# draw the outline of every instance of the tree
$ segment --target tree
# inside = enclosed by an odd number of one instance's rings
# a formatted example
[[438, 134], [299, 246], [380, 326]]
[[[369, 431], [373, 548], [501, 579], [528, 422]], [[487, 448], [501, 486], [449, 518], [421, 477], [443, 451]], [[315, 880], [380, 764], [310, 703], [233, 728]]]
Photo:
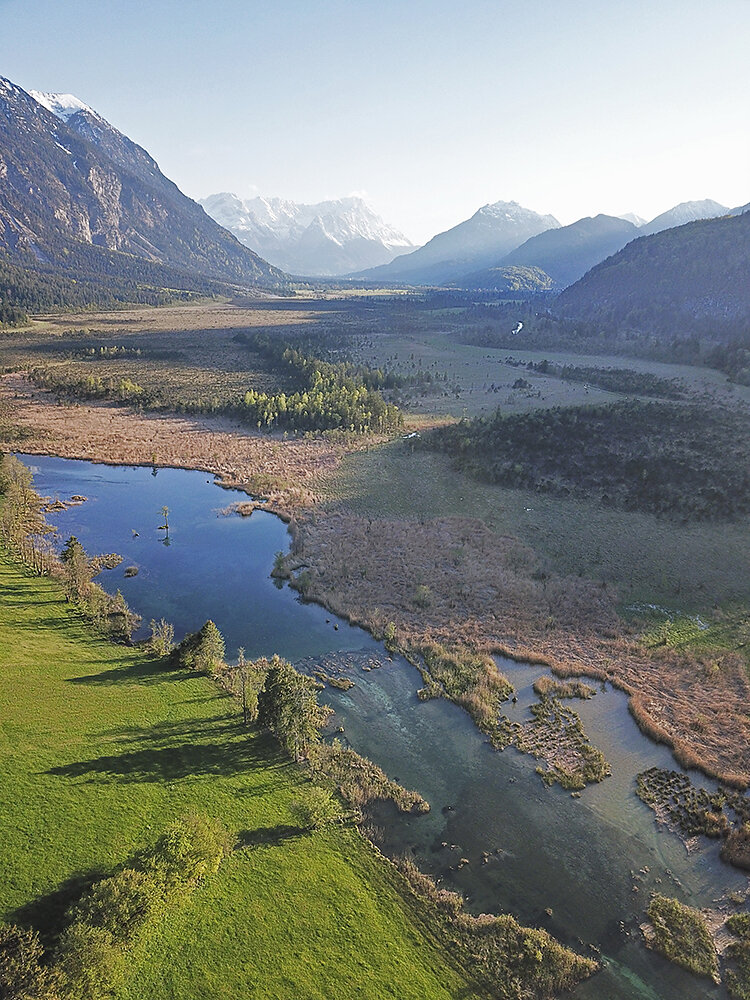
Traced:
[[110, 995], [110, 991], [122, 981], [126, 964], [123, 953], [117, 945], [111, 933], [103, 928], [80, 922], [74, 922], [61, 934], [57, 949], [57, 965], [61, 975], [63, 996], [68, 1000], [102, 1000]]
[[264, 685], [258, 696], [258, 721], [260, 725], [270, 730], [295, 759], [303, 757], [309, 746], [320, 739], [320, 731], [331, 712], [330, 707], [318, 705], [316, 688], [312, 679], [297, 672], [288, 662], [280, 661], [271, 666], [266, 676]]
[[157, 656], [166, 656], [171, 653], [174, 645], [174, 627], [163, 618], [158, 621], [154, 620], [150, 621], [151, 635], [149, 642], [150, 651]]
[[180, 666], [211, 674], [219, 673], [224, 667], [225, 644], [222, 636], [214, 622], [209, 619], [198, 632], [186, 636], [174, 652]]
[[208, 620], [198, 633], [199, 639], [199, 648], [196, 657], [196, 668], [207, 673], [215, 673], [219, 671], [223, 664], [225, 653], [225, 646], [223, 638], [217, 627], [213, 621]]
[[312, 786], [303, 790], [297, 798], [292, 801], [290, 809], [293, 818], [303, 829], [316, 830], [329, 823], [335, 822], [341, 819], [341, 811], [338, 804], [330, 792], [318, 786]]
[[243, 646], [238, 649], [238, 661], [236, 670], [240, 681], [240, 688], [243, 716], [243, 725], [248, 726], [250, 719], [250, 714], [248, 702], [247, 681], [247, 664], [245, 658], [245, 652]]
[[82, 545], [76, 536], [70, 536], [61, 554], [61, 559], [64, 571], [64, 581], [67, 598], [71, 601], [83, 599], [89, 588], [91, 581], [91, 569], [90, 562]]
[[110, 630], [112, 635], [126, 642], [130, 641], [132, 634], [140, 625], [141, 617], [130, 610], [119, 588], [114, 596], [109, 598], [109, 614]]
[[43, 949], [36, 931], [23, 929], [15, 925], [0, 923], [0, 999], [9, 1000], [52, 1000], [58, 996], [55, 986], [55, 978], [51, 970], [42, 963]]

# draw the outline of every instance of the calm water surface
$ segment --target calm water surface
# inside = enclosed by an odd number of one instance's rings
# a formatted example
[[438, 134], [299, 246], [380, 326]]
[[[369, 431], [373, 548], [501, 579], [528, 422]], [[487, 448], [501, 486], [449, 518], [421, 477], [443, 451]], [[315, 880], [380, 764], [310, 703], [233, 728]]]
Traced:
[[[384, 809], [380, 818], [388, 851], [412, 853], [421, 867], [465, 893], [474, 912], [508, 910], [522, 921], [545, 927], [572, 946], [600, 948], [605, 971], [578, 989], [575, 996], [589, 1000], [693, 1000], [727, 995], [721, 990], [680, 970], [643, 948], [639, 928], [651, 891], [659, 890], [697, 906], [707, 906], [747, 886], [747, 878], [718, 859], [718, 845], [707, 843], [690, 857], [677, 837], [657, 829], [651, 811], [634, 796], [635, 774], [649, 766], [677, 767], [668, 751], [644, 739], [628, 714], [626, 697], [610, 688], [575, 706], [590, 737], [612, 764], [613, 776], [584, 791], [580, 800], [557, 788], [547, 789], [534, 771], [538, 762], [513, 750], [493, 751], [462, 710], [444, 701], [419, 702], [415, 694], [422, 681], [415, 669], [398, 657], [390, 663], [380, 643], [317, 606], [303, 603], [287, 586], [279, 587], [269, 576], [275, 552], [289, 548], [286, 526], [272, 515], [257, 511], [249, 519], [219, 513], [239, 496], [218, 487], [204, 473], [110, 466], [35, 456], [20, 456], [34, 471], [39, 493], [64, 500], [77, 493], [88, 497], [87, 503], [49, 516], [62, 541], [74, 533], [91, 554], [116, 551], [125, 558], [120, 567], [98, 578], [108, 590], [121, 589], [131, 607], [148, 620], [163, 617], [174, 624], [178, 639], [212, 617], [225, 637], [229, 658], [243, 645], [248, 657], [278, 653], [292, 661], [363, 650], [383, 668], [355, 671], [355, 686], [346, 693], [331, 688], [324, 693], [352, 745], [408, 787], [416, 788], [431, 802], [432, 812], [424, 817], [402, 817]], [[499, 661], [519, 693], [514, 717], [523, 718], [534, 698], [530, 687], [542, 668]], [[169, 545], [165, 545], [161, 507], [169, 506]], [[125, 578], [125, 567], [138, 566], [138, 576]], [[470, 864], [455, 868], [462, 857]]]

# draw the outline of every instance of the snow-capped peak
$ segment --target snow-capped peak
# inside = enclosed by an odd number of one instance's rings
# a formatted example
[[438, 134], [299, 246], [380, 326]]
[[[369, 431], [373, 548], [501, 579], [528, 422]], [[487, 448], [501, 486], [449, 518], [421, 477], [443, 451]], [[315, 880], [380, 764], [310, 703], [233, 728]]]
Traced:
[[245, 201], [234, 194], [224, 192], [199, 200], [205, 210], [221, 225], [228, 229], [242, 242], [287, 271], [299, 274], [342, 274], [388, 262], [398, 253], [413, 249], [411, 242], [400, 232], [388, 224], [357, 194], [311, 204], [303, 204], [276, 197], [254, 197]]
[[630, 222], [638, 228], [642, 227], [646, 224], [647, 220], [635, 213], [629, 212], [617, 217], [625, 221]]
[[90, 107], [71, 94], [44, 93], [32, 89], [29, 94], [40, 104], [62, 121], [66, 122], [74, 115], [81, 111], [85, 111], [94, 116], [99, 117]]
[[492, 227], [499, 223], [508, 223], [512, 225], [524, 225], [533, 220], [542, 220], [545, 228], [559, 228], [559, 222], [551, 215], [541, 216], [537, 213], [522, 206], [517, 201], [499, 201], [482, 206], [475, 214], [474, 219], [487, 221]]

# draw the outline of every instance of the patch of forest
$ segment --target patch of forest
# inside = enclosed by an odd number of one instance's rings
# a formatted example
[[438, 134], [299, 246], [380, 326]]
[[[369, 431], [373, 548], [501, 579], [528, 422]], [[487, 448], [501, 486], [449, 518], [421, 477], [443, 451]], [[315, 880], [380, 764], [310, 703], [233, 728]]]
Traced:
[[726, 320], [721, 324], [706, 318], [697, 319], [689, 324], [667, 320], [659, 330], [633, 329], [611, 318], [606, 322], [581, 318], [571, 319], [555, 314], [548, 308], [541, 312], [530, 303], [509, 302], [494, 305], [475, 303], [454, 318], [457, 339], [464, 344], [487, 348], [517, 350], [538, 350], [633, 357], [669, 363], [693, 365], [711, 365], [711, 356], [716, 347], [739, 337], [747, 328], [747, 322], [738, 319]]
[[693, 330], [695, 324], [711, 323], [718, 332], [749, 322], [750, 309], [750, 212], [738, 216], [701, 220], [634, 240], [621, 250], [591, 269], [584, 277], [561, 293], [553, 306], [557, 314], [568, 318], [593, 321], [604, 327], [664, 334], [677, 329]]
[[147, 388], [128, 375], [94, 374], [82, 377], [62, 367], [36, 367], [29, 373], [35, 383], [55, 391], [59, 396], [88, 399], [110, 399], [134, 405], [143, 410], [230, 416], [258, 429], [277, 429], [295, 432], [337, 430], [354, 433], [382, 432], [401, 427], [404, 417], [397, 406], [385, 400], [377, 386], [385, 383], [384, 373], [346, 362], [329, 362], [299, 349], [300, 345], [262, 334], [245, 338], [246, 345], [285, 374], [294, 388], [285, 393], [248, 388], [243, 394], [225, 397], [209, 394], [200, 398], [188, 398], [178, 385], [162, 383], [158, 388]]
[[634, 400], [605, 405], [548, 409], [507, 416], [498, 410], [494, 415], [436, 429], [421, 439], [421, 447], [449, 453], [456, 466], [483, 480], [560, 496], [579, 496], [597, 499], [606, 505], [684, 519], [722, 519], [750, 512], [750, 437], [747, 412], [718, 406]]
[[0, 253], [0, 323], [16, 324], [26, 319], [27, 314], [86, 308], [114, 309], [126, 304], [163, 305], [222, 294], [232, 294], [234, 288], [220, 282], [125, 254], [104, 251], [100, 248], [81, 244], [74, 254], [61, 249], [61, 259], [19, 263]]
[[739, 384], [750, 385], [750, 324], [743, 335], [734, 338], [725, 344], [718, 344], [710, 350], [706, 358], [706, 364], [725, 373], [731, 381]]
[[582, 383], [618, 393], [676, 400], [684, 398], [686, 394], [679, 380], [674, 378], [668, 379], [649, 372], [641, 372], [630, 369], [610, 367], [606, 368], [555, 363], [545, 359], [540, 362], [530, 361], [526, 363], [506, 357], [505, 363], [517, 367], [524, 366], [527, 370], [546, 375], [550, 375], [568, 381]]

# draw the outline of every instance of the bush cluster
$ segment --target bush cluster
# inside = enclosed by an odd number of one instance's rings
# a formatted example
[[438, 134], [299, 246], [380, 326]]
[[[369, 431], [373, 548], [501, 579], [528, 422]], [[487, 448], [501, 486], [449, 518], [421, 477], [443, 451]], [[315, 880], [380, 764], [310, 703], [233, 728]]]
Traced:
[[161, 835], [153, 846], [143, 851], [112, 876], [98, 881], [66, 912], [66, 924], [53, 951], [45, 957], [37, 932], [0, 924], [0, 997], [9, 1000], [104, 1000], [124, 977], [127, 951], [135, 942], [150, 917], [179, 902], [182, 897], [216, 872], [232, 846], [232, 838], [219, 820], [195, 812], [176, 820]]
[[736, 517], [750, 511], [750, 437], [745, 410], [712, 405], [631, 401], [607, 405], [555, 408], [508, 416], [498, 410], [494, 415], [439, 428], [419, 439], [421, 447], [447, 452], [458, 467], [486, 481], [563, 496], [585, 496], [622, 509], [639, 510], [686, 519], [710, 519]]
[[259, 429], [278, 429], [296, 432], [317, 431], [340, 431], [356, 433], [383, 432], [403, 425], [403, 416], [399, 408], [385, 400], [376, 386], [388, 384], [389, 378], [382, 372], [352, 365], [346, 362], [330, 363], [263, 335], [257, 335], [250, 341], [250, 346], [290, 377], [294, 385], [294, 391], [271, 393], [250, 388], [239, 398], [186, 399], [179, 391], [162, 384], [157, 390], [146, 389], [131, 378], [93, 375], [77, 377], [60, 368], [35, 367], [30, 374], [33, 381], [62, 395], [86, 399], [111, 399], [135, 405], [142, 409], [229, 415]]

